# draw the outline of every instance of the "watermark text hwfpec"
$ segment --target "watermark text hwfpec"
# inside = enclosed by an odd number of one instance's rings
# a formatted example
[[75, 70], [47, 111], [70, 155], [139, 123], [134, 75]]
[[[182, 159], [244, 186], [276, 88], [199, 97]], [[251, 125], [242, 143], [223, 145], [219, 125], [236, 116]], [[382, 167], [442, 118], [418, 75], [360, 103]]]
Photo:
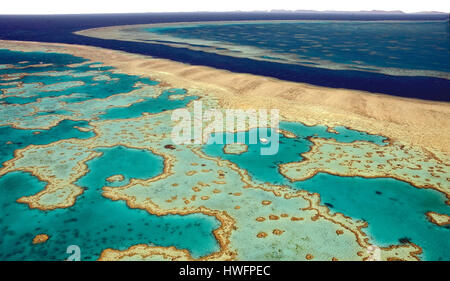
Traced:
[[[173, 144], [201, 144], [205, 143], [226, 144], [240, 143], [244, 144], [261, 144], [260, 151], [261, 155], [272, 155], [278, 153], [279, 143], [279, 109], [273, 109], [269, 110], [265, 109], [250, 109], [246, 110], [238, 109], [225, 109], [225, 117], [222, 110], [214, 109], [209, 109], [203, 112], [203, 105], [201, 101], [195, 101], [193, 107], [193, 117], [189, 110], [185, 108], [174, 110], [171, 117], [172, 121], [178, 122], [174, 127], [171, 134]], [[236, 131], [237, 139], [233, 136]], [[246, 143], [246, 135], [248, 135], [248, 139]], [[270, 125], [268, 123], [270, 114]]]

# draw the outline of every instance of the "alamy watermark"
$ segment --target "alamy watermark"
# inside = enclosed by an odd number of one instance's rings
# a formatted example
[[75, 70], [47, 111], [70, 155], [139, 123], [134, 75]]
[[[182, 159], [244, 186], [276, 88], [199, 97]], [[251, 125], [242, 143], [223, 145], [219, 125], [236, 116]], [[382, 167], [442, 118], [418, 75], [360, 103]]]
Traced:
[[[194, 101], [193, 106], [193, 113], [185, 108], [177, 109], [173, 111], [171, 119], [177, 123], [173, 128], [171, 135], [173, 144], [205, 144], [203, 143], [228, 144], [238, 143], [247, 144], [261, 144], [260, 151], [261, 155], [272, 155], [277, 153], [279, 148], [279, 109], [250, 109], [246, 110], [238, 109], [229, 109], [223, 110], [213, 109], [203, 110], [203, 105], [201, 101]], [[246, 143], [246, 136], [248, 136], [248, 140]], [[237, 133], [235, 138], [233, 133]]]
[[81, 259], [81, 250], [79, 246], [77, 245], [71, 245], [67, 247], [66, 252], [70, 256], [65, 260], [68, 261], [80, 261]]

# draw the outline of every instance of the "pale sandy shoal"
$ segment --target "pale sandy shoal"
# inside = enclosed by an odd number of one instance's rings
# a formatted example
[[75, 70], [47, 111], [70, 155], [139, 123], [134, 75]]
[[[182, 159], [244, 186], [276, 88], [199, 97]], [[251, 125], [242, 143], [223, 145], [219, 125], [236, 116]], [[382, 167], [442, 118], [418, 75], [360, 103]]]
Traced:
[[380, 134], [397, 141], [419, 146], [448, 157], [450, 153], [450, 103], [403, 98], [354, 90], [326, 88], [302, 83], [290, 82], [256, 75], [236, 73], [204, 66], [194, 66], [168, 60], [94, 47], [77, 45], [0, 40], [0, 48], [34, 51], [42, 50], [72, 54], [115, 67], [119, 71], [130, 74], [146, 76], [159, 81], [167, 86], [199, 90], [205, 94], [218, 99], [222, 107], [236, 109], [278, 108], [284, 121], [299, 121], [309, 125], [345, 126], [375, 134]]

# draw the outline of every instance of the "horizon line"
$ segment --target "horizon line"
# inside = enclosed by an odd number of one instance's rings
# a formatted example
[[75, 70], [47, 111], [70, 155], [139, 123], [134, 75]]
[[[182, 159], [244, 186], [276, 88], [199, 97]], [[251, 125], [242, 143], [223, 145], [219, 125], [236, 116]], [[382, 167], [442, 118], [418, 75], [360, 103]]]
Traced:
[[106, 15], [123, 14], [121, 15], [130, 14], [175, 14], [198, 13], [269, 13], [288, 13], [295, 14], [293, 13], [304, 14], [331, 14], [335, 13], [340, 14], [353, 14], [357, 13], [369, 15], [374, 14], [381, 15], [379, 14], [392, 15], [415, 15], [419, 14], [430, 15], [442, 15], [446, 14], [450, 16], [450, 12], [434, 11], [405, 12], [400, 10], [360, 10], [356, 11], [336, 10], [294, 10], [274, 9], [269, 10], [254, 10], [250, 11], [240, 10], [218, 11], [180, 11], [176, 12], [172, 11], [168, 12], [104, 12], [70, 13], [26, 13], [22, 14], [18, 13], [4, 14], [0, 14], [0, 16], [26, 16], [63, 15]]

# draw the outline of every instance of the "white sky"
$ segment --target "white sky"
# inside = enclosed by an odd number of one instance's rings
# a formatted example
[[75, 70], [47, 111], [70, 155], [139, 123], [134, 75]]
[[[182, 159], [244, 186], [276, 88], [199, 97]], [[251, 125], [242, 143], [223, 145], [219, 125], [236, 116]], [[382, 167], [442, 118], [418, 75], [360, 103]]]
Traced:
[[0, 14], [66, 14], [89, 13], [123, 13], [166, 12], [214, 11], [252, 11], [256, 10], [260, 11], [276, 9], [295, 10], [299, 9], [306, 10], [317, 10], [321, 11], [326, 10], [348, 11], [367, 10], [400, 10], [406, 12], [431, 11], [450, 12], [450, 1], [446, 0], [404, 0], [400, 1], [396, 0], [310, 0], [303, 1], [299, 0], [261, 0], [257, 1], [239, 0], [127, 0], [78, 0], [74, 1], [68, 0], [2, 0], [0, 7]]

